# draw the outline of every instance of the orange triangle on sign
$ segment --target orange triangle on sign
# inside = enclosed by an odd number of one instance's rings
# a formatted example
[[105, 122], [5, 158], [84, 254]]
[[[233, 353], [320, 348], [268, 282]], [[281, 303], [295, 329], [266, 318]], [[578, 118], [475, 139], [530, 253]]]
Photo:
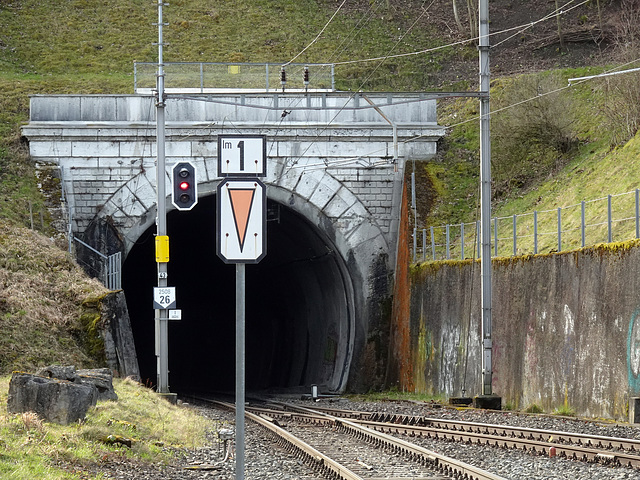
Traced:
[[242, 252], [245, 240], [249, 218], [255, 192], [255, 189], [232, 189], [228, 189], [230, 201], [237, 232], [241, 252]]

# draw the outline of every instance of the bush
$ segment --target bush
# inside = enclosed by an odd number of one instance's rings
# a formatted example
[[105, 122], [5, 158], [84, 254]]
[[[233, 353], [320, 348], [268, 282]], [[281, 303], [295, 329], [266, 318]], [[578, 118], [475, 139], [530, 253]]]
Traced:
[[[494, 197], [506, 196], [511, 190], [525, 188], [544, 178], [563, 165], [563, 157], [577, 146], [577, 138], [572, 128], [574, 121], [570, 96], [553, 92], [566, 85], [566, 81], [557, 73], [553, 72], [541, 75], [527, 75], [510, 80], [495, 88], [491, 109], [494, 113], [491, 118], [492, 146], [492, 177], [495, 183]], [[498, 111], [503, 107], [509, 107], [502, 111]]]

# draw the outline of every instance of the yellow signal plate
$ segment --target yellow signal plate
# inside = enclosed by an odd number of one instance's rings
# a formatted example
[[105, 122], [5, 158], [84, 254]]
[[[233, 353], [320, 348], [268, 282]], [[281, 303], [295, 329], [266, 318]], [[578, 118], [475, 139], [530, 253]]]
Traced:
[[169, 236], [159, 236], [161, 235], [155, 237], [156, 257], [156, 263], [165, 263], [169, 262]]

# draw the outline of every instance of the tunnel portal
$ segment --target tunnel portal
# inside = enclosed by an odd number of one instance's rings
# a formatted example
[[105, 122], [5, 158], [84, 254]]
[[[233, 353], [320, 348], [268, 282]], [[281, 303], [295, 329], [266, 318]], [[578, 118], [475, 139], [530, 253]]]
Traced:
[[[344, 388], [347, 379], [353, 339], [353, 313], [348, 274], [341, 256], [316, 226], [290, 208], [268, 199], [267, 254], [260, 264], [246, 266], [246, 386], [248, 390], [297, 390], [315, 383], [330, 391], [338, 391]], [[216, 219], [215, 194], [201, 198], [193, 210], [186, 212], [170, 211], [167, 217], [167, 228], [170, 239], [169, 286], [176, 286], [177, 308], [182, 309], [182, 320], [169, 322], [169, 383], [172, 392], [231, 391], [235, 384], [235, 265], [227, 265], [216, 256]], [[130, 314], [142, 379], [156, 384], [156, 359], [154, 351], [154, 313], [152, 305], [153, 286], [157, 286], [154, 242], [155, 226], [142, 234], [128, 255], [123, 268], [123, 285]]]

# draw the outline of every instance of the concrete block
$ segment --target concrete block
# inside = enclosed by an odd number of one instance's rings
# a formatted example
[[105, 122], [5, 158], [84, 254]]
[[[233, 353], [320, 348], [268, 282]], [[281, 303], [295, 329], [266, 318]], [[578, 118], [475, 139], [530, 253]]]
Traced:
[[317, 188], [310, 198], [311, 203], [312, 203], [321, 209], [323, 209], [341, 187], [341, 184], [329, 174], [325, 174], [322, 178]]
[[119, 142], [113, 141], [71, 141], [72, 151], [72, 155], [75, 157], [116, 157], [120, 155]]
[[494, 395], [482, 395], [474, 397], [474, 407], [476, 408], [494, 410], [501, 410], [501, 406], [502, 398], [498, 396]]
[[640, 397], [629, 397], [629, 423], [640, 423]]
[[67, 157], [71, 156], [71, 141], [56, 141], [54, 140], [50, 142], [35, 141], [30, 143], [30, 150], [31, 156], [35, 158], [44, 157], [44, 158], [51, 157]]
[[303, 198], [308, 199], [312, 196], [318, 186], [320, 182], [320, 178], [319, 178], [322, 173], [318, 171], [308, 173], [303, 173], [300, 177], [300, 179], [295, 189], [295, 193]]

